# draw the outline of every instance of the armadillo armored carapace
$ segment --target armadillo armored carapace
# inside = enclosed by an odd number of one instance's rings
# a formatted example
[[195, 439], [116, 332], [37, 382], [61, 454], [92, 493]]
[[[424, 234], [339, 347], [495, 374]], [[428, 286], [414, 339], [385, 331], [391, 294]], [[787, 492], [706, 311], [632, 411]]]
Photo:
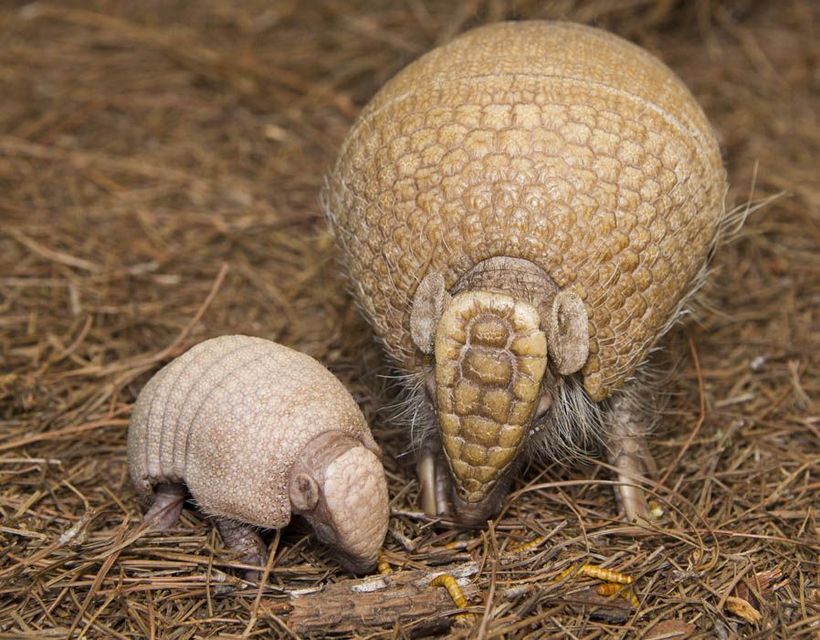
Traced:
[[145, 385], [136, 402], [129, 426], [128, 453], [130, 475], [137, 490], [154, 501], [145, 519], [162, 530], [177, 522], [187, 488], [203, 511], [214, 518], [227, 545], [241, 552], [244, 564], [258, 565], [264, 562], [265, 548], [254, 527], [281, 528], [288, 524], [294, 512], [306, 517], [321, 540], [332, 547], [341, 563], [352, 571], [366, 571], [374, 566], [386, 533], [389, 514], [386, 482], [377, 447], [360, 409], [341, 383], [321, 364], [305, 354], [261, 338], [233, 335], [203, 341], [164, 367]]
[[569, 23], [513, 22], [480, 27], [423, 56], [389, 81], [364, 109], [343, 144], [325, 193], [326, 210], [360, 306], [397, 366], [405, 373], [414, 408], [422, 505], [430, 513], [451, 513], [461, 522], [478, 522], [497, 512], [523, 457], [539, 450], [559, 454], [595, 439], [606, 444], [621, 479], [620, 494], [629, 519], [646, 515], [645, 498], [633, 481], [645, 471], [642, 421], [634, 409], [634, 379], [659, 337], [673, 324], [699, 280], [724, 220], [725, 173], [716, 140], [700, 106], [675, 74], [645, 50], [601, 30]]

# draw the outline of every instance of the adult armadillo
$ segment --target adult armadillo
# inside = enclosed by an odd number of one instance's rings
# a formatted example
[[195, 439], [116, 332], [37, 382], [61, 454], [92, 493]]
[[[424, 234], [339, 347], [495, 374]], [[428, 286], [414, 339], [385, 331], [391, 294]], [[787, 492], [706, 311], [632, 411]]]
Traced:
[[642, 425], [628, 392], [651, 348], [676, 319], [699, 281], [724, 219], [725, 176], [717, 142], [698, 103], [672, 71], [643, 49], [601, 30], [568, 23], [524, 22], [496, 24], [475, 29], [412, 63], [388, 83], [365, 108], [345, 140], [324, 196], [328, 217], [342, 251], [357, 300], [390, 355], [407, 376], [421, 433], [418, 462], [424, 509], [435, 514], [454, 510], [457, 520], [474, 523], [496, 513], [525, 452], [547, 451], [557, 455], [594, 439], [605, 442], [624, 482], [619, 489], [628, 518], [646, 515], [645, 499], [633, 480], [644, 471]]
[[261, 565], [265, 556], [265, 546], [253, 527], [280, 528], [290, 523], [291, 511], [305, 516], [322, 540], [333, 548], [345, 568], [358, 573], [370, 569], [375, 563], [386, 533], [389, 513], [386, 483], [378, 448], [355, 401], [333, 375], [312, 357], [260, 338], [236, 335], [216, 338], [200, 343], [159, 371], [144, 387], [135, 405], [128, 431], [128, 457], [131, 477], [137, 490], [154, 501], [145, 517], [161, 529], [173, 526], [179, 517], [187, 487], [201, 509], [215, 518], [226, 545], [242, 552], [243, 563]]

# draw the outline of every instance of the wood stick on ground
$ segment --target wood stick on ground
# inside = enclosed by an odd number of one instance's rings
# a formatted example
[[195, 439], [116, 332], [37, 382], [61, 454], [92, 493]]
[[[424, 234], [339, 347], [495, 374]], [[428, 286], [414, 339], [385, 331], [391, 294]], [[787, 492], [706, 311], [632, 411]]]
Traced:
[[[478, 562], [470, 562], [450, 568], [446, 571], [408, 570], [354, 580], [343, 580], [306, 593], [292, 592], [288, 601], [272, 600], [261, 604], [259, 616], [286, 614], [290, 628], [297, 633], [320, 632], [324, 631], [345, 632], [367, 627], [390, 627], [398, 623], [406, 625], [424, 625], [426, 621], [440, 623], [442, 614], [456, 610], [452, 599], [445, 589], [431, 588], [430, 583], [444, 572], [453, 575], [469, 601], [478, 595], [478, 590], [470, 578], [479, 571]], [[455, 621], [455, 616], [446, 618], [450, 622]]]

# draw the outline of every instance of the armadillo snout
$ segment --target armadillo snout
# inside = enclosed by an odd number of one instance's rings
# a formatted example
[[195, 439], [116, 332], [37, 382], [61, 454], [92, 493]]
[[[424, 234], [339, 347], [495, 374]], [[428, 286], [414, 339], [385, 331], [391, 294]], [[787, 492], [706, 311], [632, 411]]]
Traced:
[[449, 497], [452, 505], [454, 518], [461, 526], [484, 526], [487, 520], [497, 516], [502, 507], [515, 472], [520, 466], [517, 459], [510, 465], [483, 498], [478, 501], [471, 502], [463, 499], [456, 486]]

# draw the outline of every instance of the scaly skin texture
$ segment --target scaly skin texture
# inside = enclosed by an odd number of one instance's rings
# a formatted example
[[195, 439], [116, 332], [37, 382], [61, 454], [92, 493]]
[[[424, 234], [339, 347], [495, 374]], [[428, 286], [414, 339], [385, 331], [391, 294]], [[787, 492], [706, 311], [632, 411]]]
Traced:
[[[343, 144], [325, 195], [328, 217], [343, 254], [358, 302], [391, 356], [404, 371], [424, 374], [437, 410], [439, 437], [424, 436], [419, 467], [424, 509], [440, 514], [449, 500], [462, 522], [477, 522], [496, 512], [522, 451], [530, 429], [556, 441], [570, 433], [567, 417], [574, 409], [595, 406], [621, 390], [679, 314], [715, 242], [724, 213], [725, 174], [716, 140], [701, 109], [680, 80], [651, 54], [607, 32], [564, 22], [499, 23], [474, 30], [418, 59], [385, 85], [364, 109]], [[582, 438], [615, 425], [600, 414], [604, 409], [585, 409], [594, 419], [579, 419]], [[584, 391], [566, 392], [565, 376], [579, 375]], [[454, 486], [442, 492], [441, 457], [445, 459]], [[552, 405], [552, 411], [542, 421], [536, 408]], [[512, 308], [526, 323], [510, 322]], [[514, 347], [519, 340], [530, 340], [524, 350]]]
[[[156, 492], [157, 504], [170, 502], [175, 486], [186, 485], [201, 509], [211, 516], [261, 527], [278, 528], [287, 525], [292, 517], [292, 470], [297, 459], [320, 459], [322, 463], [306, 469], [315, 475], [316, 499], [323, 503], [325, 486], [344, 481], [350, 490], [350, 508], [337, 513], [331, 508], [328, 515], [355, 523], [343, 531], [333, 529], [329, 538], [362, 564], [374, 563], [386, 531], [388, 516], [386, 482], [377, 455], [379, 450], [359, 409], [345, 388], [326, 368], [308, 356], [266, 340], [244, 336], [225, 336], [200, 343], [162, 369], [148, 382], [137, 400], [129, 426], [128, 451], [130, 474], [137, 490], [148, 497]], [[338, 461], [350, 461], [352, 468], [339, 468]], [[313, 504], [304, 513], [310, 518]], [[360, 552], [367, 550], [366, 563]]]
[[523, 258], [542, 268], [562, 290], [574, 291], [584, 301], [589, 317], [589, 357], [581, 373], [591, 399], [601, 401], [623, 385], [676, 314], [678, 306], [702, 266], [721, 219], [725, 180], [718, 147], [704, 114], [688, 90], [669, 69], [644, 50], [603, 31], [567, 23], [529, 22], [493, 24], [470, 32], [420, 58], [387, 83], [364, 110], [343, 145], [326, 193], [329, 217], [343, 252], [358, 301], [390, 354], [404, 370], [419, 370], [422, 358], [409, 333], [413, 293], [425, 273], [440, 272], [448, 289], [478, 262], [496, 256]]

